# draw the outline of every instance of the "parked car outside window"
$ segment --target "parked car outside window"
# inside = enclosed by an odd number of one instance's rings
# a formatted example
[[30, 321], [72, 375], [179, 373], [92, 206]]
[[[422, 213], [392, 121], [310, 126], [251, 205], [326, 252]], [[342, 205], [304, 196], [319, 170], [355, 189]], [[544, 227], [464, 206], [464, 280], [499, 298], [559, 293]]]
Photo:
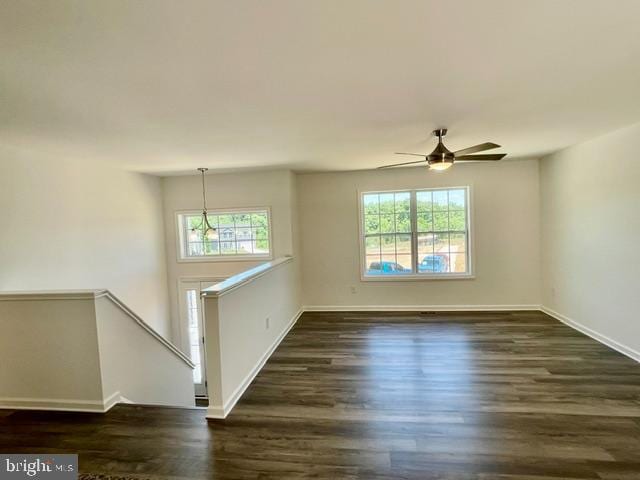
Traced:
[[447, 254], [439, 253], [435, 253], [437, 254], [427, 255], [423, 258], [418, 267], [419, 272], [433, 272], [437, 273], [448, 272], [449, 268], [449, 260]]
[[395, 262], [385, 261], [380, 262], [373, 262], [369, 265], [368, 272], [370, 274], [379, 274], [400, 273], [404, 272], [408, 274], [411, 270]]

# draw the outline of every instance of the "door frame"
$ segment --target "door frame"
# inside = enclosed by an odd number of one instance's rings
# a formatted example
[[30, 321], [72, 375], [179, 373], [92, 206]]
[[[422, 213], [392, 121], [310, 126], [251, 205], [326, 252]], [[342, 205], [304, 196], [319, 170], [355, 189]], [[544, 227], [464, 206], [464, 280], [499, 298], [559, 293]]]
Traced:
[[[182, 296], [182, 284], [189, 282], [209, 282], [218, 283], [227, 279], [228, 277], [205, 275], [201, 276], [195, 275], [190, 275], [186, 276], [179, 276], [176, 282], [176, 295], [175, 299], [177, 307], [177, 320], [178, 324], [174, 326], [174, 331], [177, 333], [176, 342], [180, 349], [188, 350], [188, 323], [181, 308]], [[188, 354], [188, 351], [183, 352]]]
[[208, 397], [207, 385], [206, 354], [206, 347], [205, 336], [206, 328], [204, 314], [204, 304], [200, 294], [205, 283], [216, 283], [221, 280], [218, 278], [208, 277], [189, 278], [185, 277], [178, 280], [178, 309], [181, 337], [185, 331], [187, 343], [181, 342], [189, 347], [187, 353], [190, 357], [190, 352], [189, 323], [186, 300], [186, 292], [192, 290], [197, 291], [197, 301], [198, 327], [200, 339], [200, 365], [202, 376], [202, 383], [198, 384], [194, 383], [195, 393], [196, 397]]

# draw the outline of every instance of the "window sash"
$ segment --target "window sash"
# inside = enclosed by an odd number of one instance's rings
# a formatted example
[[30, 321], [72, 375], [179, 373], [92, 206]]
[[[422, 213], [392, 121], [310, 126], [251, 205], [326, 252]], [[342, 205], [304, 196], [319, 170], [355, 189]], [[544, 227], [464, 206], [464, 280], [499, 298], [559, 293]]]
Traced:
[[[259, 258], [267, 259], [272, 258], [271, 216], [269, 207], [262, 208], [248, 208], [208, 210], [210, 223], [218, 232], [218, 240], [209, 241], [204, 236], [203, 225], [189, 220], [194, 217], [202, 218], [202, 211], [187, 211], [177, 212], [178, 242], [179, 260], [183, 261], [222, 260], [254, 259]], [[192, 240], [190, 236], [195, 225], [199, 236], [197, 240]], [[263, 222], [256, 222], [256, 216], [264, 218]], [[238, 219], [242, 216], [246, 216], [243, 220]]]
[[[360, 192], [361, 274], [363, 279], [399, 279], [411, 277], [416, 278], [451, 278], [472, 276], [471, 253], [471, 236], [470, 201], [469, 186], [428, 189]], [[382, 233], [382, 227], [376, 233], [367, 233], [366, 219], [377, 214], [371, 212], [373, 203], [366, 204], [365, 199], [367, 195], [378, 195], [377, 215], [382, 215], [379, 195], [393, 195], [398, 193], [410, 193], [410, 231], [400, 230], [396, 227], [394, 231]], [[390, 257], [394, 256], [396, 264], [398, 256], [397, 248], [392, 252], [382, 253], [382, 236], [410, 235], [411, 239], [410, 258], [410, 271], [400, 272], [382, 272], [382, 263], [378, 265], [382, 273], [371, 273], [370, 263], [375, 254], [371, 254], [367, 248], [373, 238], [380, 238], [378, 250], [378, 262], [383, 262], [389, 268]], [[421, 261], [426, 261], [426, 255], [430, 255], [428, 264], [439, 264], [446, 263], [447, 271], [424, 270], [420, 270]], [[446, 210], [435, 208], [434, 192], [447, 192]], [[430, 253], [419, 247], [420, 240], [430, 236], [433, 240], [433, 248]], [[455, 200], [450, 198], [453, 191], [464, 191], [464, 205], [456, 207]], [[430, 207], [418, 206], [418, 196], [422, 193], [428, 193]], [[424, 228], [425, 221], [419, 228], [419, 214], [430, 213], [430, 228]], [[447, 249], [435, 251], [435, 243], [438, 237], [447, 239]], [[443, 212], [446, 217], [446, 228], [437, 228], [436, 218], [443, 219]], [[464, 215], [464, 229], [460, 228], [460, 213]], [[454, 271], [462, 262], [465, 271]], [[456, 223], [450, 226], [452, 213]], [[460, 245], [451, 244], [454, 238]], [[464, 249], [459, 251], [461, 245]], [[403, 250], [402, 255], [407, 255]]]

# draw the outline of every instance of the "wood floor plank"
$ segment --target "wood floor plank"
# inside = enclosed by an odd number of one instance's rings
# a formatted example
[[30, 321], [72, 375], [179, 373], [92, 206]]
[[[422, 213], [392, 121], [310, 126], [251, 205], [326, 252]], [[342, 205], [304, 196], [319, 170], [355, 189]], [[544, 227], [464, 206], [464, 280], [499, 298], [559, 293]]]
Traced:
[[117, 405], [107, 415], [27, 411], [0, 411], [0, 452], [80, 453], [80, 471], [116, 475], [146, 475], [154, 479], [360, 479], [375, 480], [404, 479], [477, 480], [640, 479], [640, 365], [540, 312], [319, 312], [305, 313], [283, 341], [226, 420], [206, 422], [204, 410]]

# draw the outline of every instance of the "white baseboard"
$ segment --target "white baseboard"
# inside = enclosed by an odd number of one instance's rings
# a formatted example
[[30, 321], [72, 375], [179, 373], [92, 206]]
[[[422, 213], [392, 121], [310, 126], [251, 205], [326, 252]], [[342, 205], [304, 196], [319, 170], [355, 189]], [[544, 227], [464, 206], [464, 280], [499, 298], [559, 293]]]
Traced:
[[226, 418], [240, 398], [281, 342], [298, 320], [304, 311], [302, 307], [293, 317], [287, 325], [274, 341], [241, 383], [235, 390], [224, 405], [216, 404], [210, 405], [207, 410], [206, 418], [215, 419], [222, 419]]
[[320, 312], [327, 311], [346, 312], [350, 311], [359, 312], [368, 312], [372, 311], [391, 312], [395, 311], [404, 312], [410, 312], [435, 311], [439, 312], [452, 311], [535, 311], [540, 310], [540, 305], [327, 305], [305, 305], [302, 309], [306, 312]]
[[41, 398], [13, 397], [8, 397], [0, 398], [0, 409], [33, 410], [64, 411], [99, 413], [105, 413], [121, 400], [120, 392], [116, 392], [102, 401], [98, 400], [57, 399]]
[[[327, 312], [331, 311], [342, 312], [354, 311], [352, 312], [383, 311], [387, 312], [428, 311], [541, 311], [582, 333], [640, 363], [640, 352], [619, 342], [545, 306], [535, 305], [407, 305], [402, 306], [390, 305], [366, 305], [314, 306], [303, 306], [293, 317], [241, 383], [224, 405], [210, 405], [207, 410], [206, 418], [215, 419], [225, 419], [270, 357], [304, 312]], [[10, 397], [0, 398], [0, 409], [35, 410], [70, 411], [79, 412], [105, 413], [118, 403], [134, 403], [123, 397], [119, 391], [112, 394], [103, 400], [86, 400]]]
[[[121, 403], [151, 406], [172, 406], [174, 405], [156, 404], [143, 404], [137, 403], [121, 395], [121, 391], [116, 391], [101, 401], [66, 399], [56, 399], [38, 398], [10, 397], [0, 398], [0, 409], [31, 410], [63, 411], [78, 412], [101, 413], [106, 413], [116, 405]], [[193, 408], [191, 405], [178, 408]]]
[[105, 413], [118, 403], [122, 402], [123, 398], [118, 390], [111, 395], [105, 399], [104, 398], [103, 405], [103, 412], [106, 412]]
[[579, 322], [568, 317], [542, 305], [539, 310], [558, 320], [570, 327], [575, 329], [601, 343], [638, 362], [640, 362], [640, 352], [619, 342], [584, 325]]

